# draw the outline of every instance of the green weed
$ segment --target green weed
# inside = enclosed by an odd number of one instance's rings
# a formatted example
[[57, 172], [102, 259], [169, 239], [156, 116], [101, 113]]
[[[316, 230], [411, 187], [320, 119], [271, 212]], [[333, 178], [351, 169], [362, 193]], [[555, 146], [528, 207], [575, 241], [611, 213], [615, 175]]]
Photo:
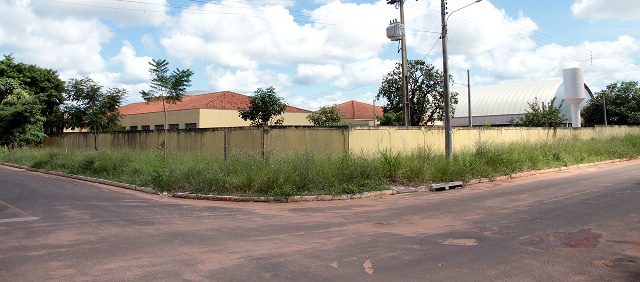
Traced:
[[0, 149], [0, 162], [12, 163], [41, 169], [52, 170], [150, 187], [160, 191], [204, 193], [222, 195], [241, 195], [287, 197], [295, 195], [352, 194], [385, 189], [386, 185], [393, 183], [413, 185], [480, 178], [493, 178], [529, 170], [548, 168], [620, 158], [634, 158], [640, 156], [640, 136], [629, 135], [624, 137], [585, 140], [571, 139], [537, 143], [521, 143], [491, 146], [480, 144], [470, 150], [455, 153], [452, 161], [429, 150], [419, 150], [412, 153], [402, 153], [387, 151], [369, 155], [359, 154], [324, 155], [309, 151], [292, 154], [268, 154], [237, 153], [225, 159], [219, 156], [196, 153], [176, 152], [169, 154], [166, 163], [158, 152], [133, 150], [70, 150], [55, 148]]

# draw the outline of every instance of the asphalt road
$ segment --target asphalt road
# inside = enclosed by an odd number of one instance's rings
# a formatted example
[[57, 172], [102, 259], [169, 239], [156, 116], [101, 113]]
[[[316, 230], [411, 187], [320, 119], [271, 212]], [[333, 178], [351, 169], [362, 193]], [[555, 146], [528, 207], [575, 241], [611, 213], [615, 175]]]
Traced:
[[4, 167], [0, 167], [0, 281], [199, 281], [203, 280], [244, 281], [250, 280], [393, 281], [640, 281], [640, 160], [482, 184], [454, 191], [406, 194], [360, 200], [281, 204], [213, 202], [178, 199], [146, 194]]

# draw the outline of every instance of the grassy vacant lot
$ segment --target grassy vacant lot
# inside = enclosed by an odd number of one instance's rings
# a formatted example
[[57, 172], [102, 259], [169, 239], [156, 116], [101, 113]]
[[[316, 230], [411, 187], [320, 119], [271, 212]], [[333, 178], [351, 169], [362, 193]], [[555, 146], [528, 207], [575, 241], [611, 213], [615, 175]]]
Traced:
[[487, 146], [480, 144], [473, 150], [455, 154], [451, 163], [442, 155], [425, 150], [407, 154], [384, 152], [373, 155], [346, 154], [335, 156], [328, 156], [307, 152], [291, 155], [255, 155], [247, 154], [226, 159], [217, 156], [194, 153], [175, 152], [169, 155], [166, 163], [162, 161], [162, 154], [154, 151], [107, 150], [95, 151], [73, 151], [62, 149], [34, 149], [0, 150], [0, 161], [37, 168], [105, 179], [155, 188], [159, 191], [172, 191], [202, 193], [221, 195], [243, 195], [285, 197], [294, 195], [349, 194], [386, 189], [385, 185], [399, 182], [408, 185], [480, 178], [491, 178], [525, 171], [622, 158], [634, 158], [640, 156], [640, 136], [631, 135], [623, 137], [600, 140], [560, 140], [550, 143], [523, 143], [500, 146]]

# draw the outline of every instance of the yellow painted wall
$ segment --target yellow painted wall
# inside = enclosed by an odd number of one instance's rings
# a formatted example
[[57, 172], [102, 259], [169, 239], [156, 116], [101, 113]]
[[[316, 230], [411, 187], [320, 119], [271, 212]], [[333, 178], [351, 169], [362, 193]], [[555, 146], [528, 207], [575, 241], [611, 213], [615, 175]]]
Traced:
[[373, 119], [345, 119], [345, 121], [351, 122], [353, 126], [373, 126]]
[[[127, 115], [123, 116], [120, 123], [129, 131], [130, 126], [138, 126], [138, 130], [141, 130], [141, 125], [149, 125], [151, 130], [153, 130], [155, 125], [164, 125], [164, 112], [157, 112], [155, 113], [151, 113]], [[184, 130], [185, 123], [199, 123], [200, 109], [192, 109], [194, 110], [172, 111], [167, 112], [167, 124], [179, 124], [179, 128]]]
[[[559, 128], [555, 129], [537, 128], [504, 127], [496, 128], [481, 127], [473, 128], [453, 128], [452, 133], [452, 147], [455, 152], [475, 148], [478, 144], [495, 145], [519, 142], [527, 142], [550, 141], [565, 138], [589, 139], [594, 138], [607, 138], [617, 136], [623, 136], [627, 134], [640, 134], [640, 127], [616, 126], [608, 127], [584, 128]], [[349, 135], [349, 151], [355, 153], [374, 153], [387, 150], [394, 152], [410, 152], [420, 148], [431, 150], [435, 152], [445, 152], [444, 129], [429, 127], [383, 127], [351, 127]]]
[[313, 151], [320, 154], [330, 154], [347, 152], [349, 141], [347, 128], [342, 129], [314, 127], [284, 128], [273, 127], [268, 130], [263, 130], [264, 134], [265, 150], [274, 153], [292, 153], [309, 151]]
[[[201, 109], [192, 109], [194, 110], [171, 111], [167, 112], [167, 124], [179, 124], [179, 129], [185, 129], [185, 123], [196, 123], [197, 128], [239, 127], [244, 126], [249, 126], [251, 122], [242, 120], [239, 116], [237, 110]], [[140, 131], [142, 125], [149, 125], [152, 131], [155, 125], [164, 125], [164, 116], [162, 112], [156, 113], [151, 113], [128, 115], [122, 117], [121, 123], [128, 131], [131, 126], [137, 126]], [[290, 125], [303, 126], [312, 124], [306, 118], [309, 113], [284, 113], [284, 126]]]
[[227, 135], [227, 156], [231, 156], [244, 153], [253, 153], [262, 154], [263, 150], [262, 143], [262, 129], [254, 127], [244, 127], [242, 128], [230, 128], [226, 129]]
[[[170, 150], [199, 152], [230, 156], [243, 152], [261, 153], [265, 152], [282, 153], [293, 153], [305, 151], [314, 151], [322, 154], [341, 153], [347, 150], [353, 153], [362, 153], [369, 154], [387, 150], [394, 152], [409, 152], [422, 148], [437, 152], [444, 152], [444, 132], [443, 128], [423, 127], [349, 127], [331, 128], [311, 127], [271, 127], [267, 128], [245, 127], [218, 128], [191, 130], [172, 130], [168, 132], [168, 145]], [[491, 145], [530, 141], [550, 141], [563, 138], [576, 138], [580, 139], [605, 138], [630, 134], [640, 135], [640, 126], [610, 126], [590, 128], [559, 128], [555, 129], [506, 127], [498, 128], [457, 128], [452, 130], [453, 150], [458, 151], [475, 148], [479, 144]], [[136, 149], [159, 149], [163, 139], [162, 131], [133, 131], [106, 133], [100, 134], [100, 147], [115, 149], [125, 148]], [[47, 137], [42, 144], [47, 147], [81, 148], [90, 149], [94, 148], [93, 133], [64, 133], [58, 136]]]
[[204, 109], [200, 109], [200, 116], [198, 124], [198, 128], [230, 127], [250, 126], [250, 122], [242, 120], [239, 116], [237, 110], [226, 110]]
[[283, 126], [309, 126], [314, 125], [305, 118], [311, 113], [286, 112], [283, 114], [284, 120]]
[[379, 126], [377, 127], [352, 127], [349, 136], [350, 151], [356, 153], [375, 153], [381, 151], [404, 152], [409, 152], [421, 148], [437, 151], [444, 151], [444, 144], [441, 147], [438, 140], [444, 140], [444, 131], [440, 129], [436, 129], [429, 127], [411, 127], [407, 128], [403, 127]]

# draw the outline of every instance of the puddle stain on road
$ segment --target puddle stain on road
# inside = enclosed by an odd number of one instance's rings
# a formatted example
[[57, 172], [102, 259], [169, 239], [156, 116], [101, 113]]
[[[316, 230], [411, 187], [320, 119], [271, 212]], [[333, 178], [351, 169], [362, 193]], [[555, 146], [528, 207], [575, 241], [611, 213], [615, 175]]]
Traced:
[[557, 232], [549, 234], [542, 234], [533, 236], [534, 238], [520, 243], [521, 245], [542, 250], [548, 250], [556, 248], [594, 248], [599, 244], [599, 240], [602, 236], [602, 234], [590, 231], [592, 229], [584, 229], [573, 232]]

